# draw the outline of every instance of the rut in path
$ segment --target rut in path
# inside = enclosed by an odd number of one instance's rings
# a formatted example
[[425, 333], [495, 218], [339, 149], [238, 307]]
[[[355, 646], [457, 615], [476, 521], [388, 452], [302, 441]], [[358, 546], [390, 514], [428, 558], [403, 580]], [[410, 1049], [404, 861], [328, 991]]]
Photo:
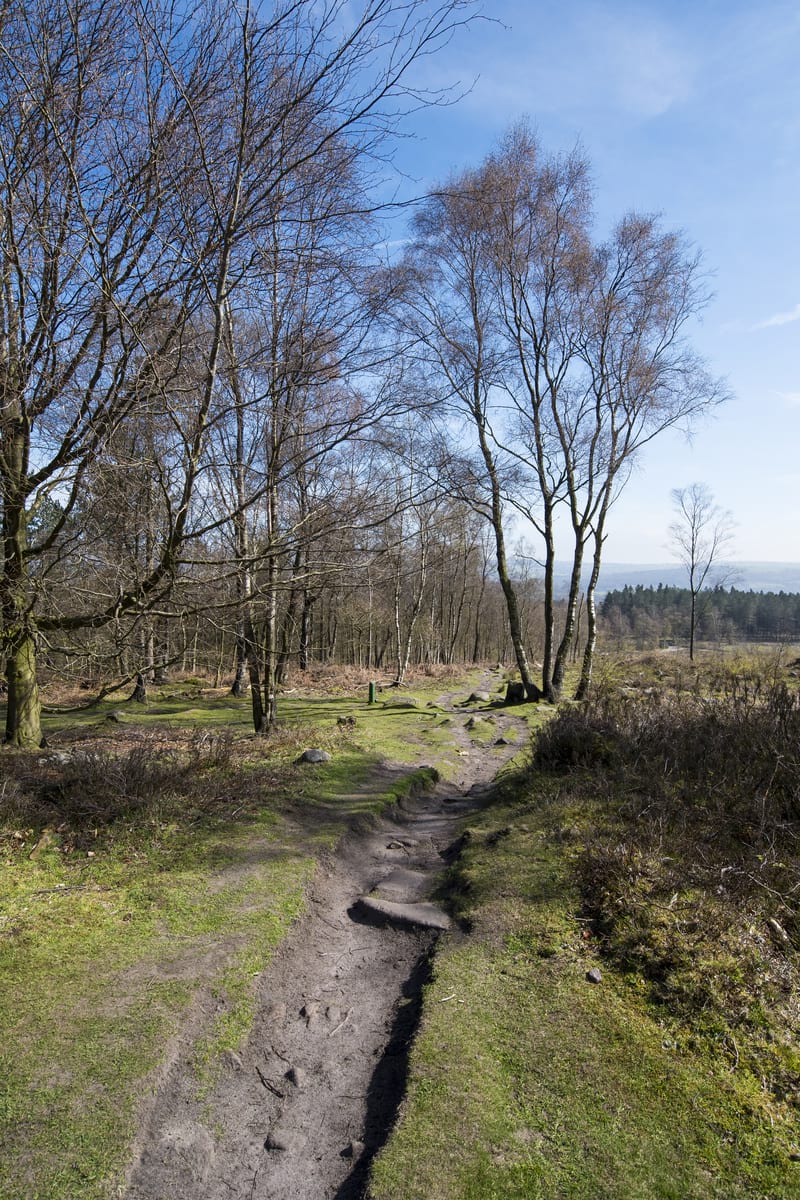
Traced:
[[241, 1056], [229, 1055], [224, 1076], [207, 1101], [198, 1105], [192, 1072], [179, 1054], [155, 1101], [139, 1139], [125, 1200], [359, 1200], [364, 1196], [369, 1160], [386, 1138], [404, 1091], [408, 1051], [417, 1025], [421, 990], [438, 930], [450, 923], [444, 913], [425, 899], [443, 865], [441, 853], [454, 839], [457, 820], [475, 805], [502, 761], [496, 752], [464, 751], [464, 782], [473, 784], [467, 791], [443, 788], [411, 799], [367, 835], [348, 835], [329, 868], [318, 876], [310, 892], [308, 913], [298, 922], [259, 982], [259, 1007], [250, 1040]]

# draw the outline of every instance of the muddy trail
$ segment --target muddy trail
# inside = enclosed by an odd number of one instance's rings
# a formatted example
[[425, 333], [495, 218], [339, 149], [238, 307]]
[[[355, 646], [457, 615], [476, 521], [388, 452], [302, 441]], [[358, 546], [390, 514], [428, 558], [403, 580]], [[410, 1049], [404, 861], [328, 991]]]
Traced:
[[[194, 1029], [185, 1030], [183, 1045], [177, 1045], [142, 1126], [125, 1195], [126, 1200], [356, 1200], [365, 1196], [370, 1160], [388, 1136], [404, 1091], [408, 1055], [419, 1017], [420, 1000], [436, 938], [451, 925], [447, 914], [429, 898], [444, 866], [443, 854], [457, 836], [459, 819], [479, 804], [500, 766], [520, 745], [477, 747], [471, 740], [462, 720], [452, 723], [460, 763], [459, 781], [407, 799], [366, 833], [350, 833], [310, 887], [308, 911], [295, 926], [258, 982], [258, 1009], [251, 1036], [241, 1055], [227, 1054], [223, 1074], [211, 1094], [198, 1102], [196, 1081], [188, 1061]], [[503, 711], [496, 713], [497, 736], [520, 719]], [[372, 786], [384, 790], [388, 767]]]

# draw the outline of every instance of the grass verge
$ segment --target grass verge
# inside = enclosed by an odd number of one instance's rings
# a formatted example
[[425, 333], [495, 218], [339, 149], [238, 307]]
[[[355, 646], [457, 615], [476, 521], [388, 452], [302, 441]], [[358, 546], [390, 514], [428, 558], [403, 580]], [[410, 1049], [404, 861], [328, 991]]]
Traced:
[[[466, 930], [440, 942], [411, 1061], [408, 1092], [395, 1131], [372, 1167], [371, 1200], [557, 1200], [566, 1197], [618, 1200], [781, 1200], [800, 1196], [800, 1059], [796, 1049], [798, 956], [791, 907], [796, 877], [796, 774], [787, 768], [798, 708], [781, 687], [776, 693], [732, 704], [660, 701], [654, 712], [624, 697], [624, 710], [603, 700], [588, 709], [568, 707], [540, 736], [537, 761], [504, 782], [496, 801], [473, 820], [444, 887]], [[736, 787], [745, 777], [753, 790], [746, 805]], [[736, 752], [747, 760], [747, 776], [737, 764]], [[725, 800], [726, 780], [739, 803]]]

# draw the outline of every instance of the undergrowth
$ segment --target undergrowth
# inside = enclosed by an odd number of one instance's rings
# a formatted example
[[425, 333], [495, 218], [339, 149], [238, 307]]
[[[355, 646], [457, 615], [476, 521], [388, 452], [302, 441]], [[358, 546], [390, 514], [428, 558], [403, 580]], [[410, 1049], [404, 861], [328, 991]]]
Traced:
[[791, 1038], [800, 1016], [796, 991], [800, 949], [800, 706], [797, 693], [781, 679], [716, 674], [707, 694], [663, 692], [632, 696], [607, 687], [585, 705], [565, 708], [536, 738], [533, 771], [564, 780], [571, 798], [591, 806], [591, 821], [581, 826], [575, 868], [585, 916], [589, 917], [607, 959], [647, 987], [649, 996], [693, 1033], [725, 1054], [734, 1070], [749, 1065], [776, 1103], [800, 1110], [800, 1057]]

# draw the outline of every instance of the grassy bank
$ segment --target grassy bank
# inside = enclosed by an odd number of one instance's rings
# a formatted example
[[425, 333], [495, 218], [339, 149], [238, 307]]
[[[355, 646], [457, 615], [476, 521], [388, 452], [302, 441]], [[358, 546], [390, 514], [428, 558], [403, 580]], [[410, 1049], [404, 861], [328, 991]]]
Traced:
[[587, 707], [567, 706], [540, 734], [536, 756], [471, 825], [446, 887], [466, 930], [441, 943], [425, 999], [422, 1028], [412, 1054], [410, 1086], [396, 1130], [372, 1169], [373, 1200], [555, 1200], [562, 1197], [654, 1198], [778, 1198], [800, 1196], [800, 1056], [798, 1052], [798, 769], [800, 712], [791, 679], [744, 679], [737, 673], [689, 689], [611, 687]]
[[[411, 763], [445, 757], [449, 739], [434, 697], [450, 685], [430, 678], [414, 691], [418, 705], [365, 704], [359, 695], [293, 696], [283, 702], [281, 728], [267, 742], [247, 736], [248, 705], [190, 683], [156, 693], [145, 707], [113, 699], [84, 712], [51, 711], [47, 717], [48, 747], [38, 754], [0, 754], [0, 1155], [1, 1200], [98, 1200], [114, 1195], [149, 1082], [179, 1049], [194, 1061], [199, 1094], [210, 1084], [226, 1051], [237, 1050], [251, 1025], [255, 980], [304, 904], [305, 888], [319, 861], [354, 819], [366, 819], [430, 777], [412, 767], [374, 774], [382, 757]], [[297, 764], [300, 751], [313, 744], [332, 756], [320, 765]]]

